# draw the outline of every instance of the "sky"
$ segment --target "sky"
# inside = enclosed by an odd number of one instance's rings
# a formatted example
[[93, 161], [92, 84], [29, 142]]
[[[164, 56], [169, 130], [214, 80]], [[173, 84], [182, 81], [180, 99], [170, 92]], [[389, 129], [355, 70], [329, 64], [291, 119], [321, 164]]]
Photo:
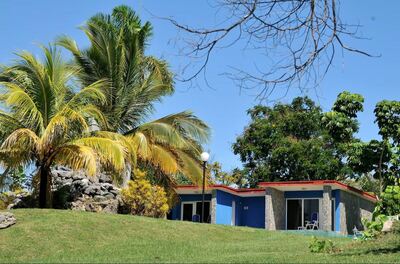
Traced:
[[[57, 36], [65, 34], [75, 39], [80, 47], [86, 47], [88, 42], [84, 35], [78, 28], [91, 16], [99, 12], [110, 13], [113, 7], [122, 4], [130, 5], [139, 15], [143, 21], [149, 21], [153, 24], [154, 32], [147, 53], [167, 60], [173, 72], [177, 72], [190, 60], [179, 55], [176, 45], [178, 31], [172, 24], [158, 17], [171, 17], [185, 24], [202, 27], [211, 26], [218, 22], [221, 17], [210, 4], [211, 0], [206, 1], [164, 0], [137, 0], [127, 1], [91, 0], [70, 0], [66, 1], [44, 0], [0, 0], [0, 64], [10, 64], [16, 57], [14, 53], [24, 49], [40, 55], [37, 45], [51, 43]], [[400, 10], [400, 0], [386, 0], [384, 5], [381, 1], [371, 0], [348, 0], [341, 3], [340, 14], [345, 22], [362, 24], [361, 34], [369, 39], [361, 40], [348, 40], [348, 44], [380, 56], [375, 58], [370, 58], [346, 52], [337, 56], [330, 71], [316, 91], [312, 90], [307, 94], [318, 102], [324, 111], [329, 111], [338, 93], [345, 90], [361, 94], [365, 97], [364, 112], [359, 115], [360, 129], [358, 136], [364, 140], [379, 138], [374, 120], [373, 110], [376, 103], [383, 99], [400, 100], [399, 78], [400, 44], [400, 24], [398, 17]], [[246, 114], [246, 110], [258, 103], [252, 93], [244, 93], [228, 78], [222, 74], [234, 65], [246, 68], [253, 62], [257, 62], [260, 58], [245, 53], [240, 47], [233, 46], [217, 52], [212, 58], [207, 70], [208, 87], [202, 78], [195, 86], [177, 81], [175, 85], [176, 93], [164, 99], [162, 103], [157, 104], [152, 119], [189, 109], [202, 119], [211, 127], [212, 137], [205, 147], [211, 154], [211, 160], [221, 162], [225, 170], [230, 170], [241, 165], [239, 158], [233, 154], [231, 146], [249, 122], [249, 118]], [[281, 100], [289, 103], [294, 96], [304, 95], [293, 86], [289, 95]]]

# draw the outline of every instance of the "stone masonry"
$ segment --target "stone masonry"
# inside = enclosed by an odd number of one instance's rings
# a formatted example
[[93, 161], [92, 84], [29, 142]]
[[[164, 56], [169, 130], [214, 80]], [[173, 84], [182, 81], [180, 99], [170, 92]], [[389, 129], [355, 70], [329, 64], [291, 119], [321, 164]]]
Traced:
[[212, 224], [216, 224], [216, 195], [217, 191], [215, 190], [213, 190], [212, 193], [212, 197], [210, 207], [211, 222]]
[[319, 228], [322, 230], [327, 231], [331, 231], [332, 223], [332, 206], [331, 202], [332, 198], [332, 190], [331, 186], [323, 186], [323, 196], [320, 204], [319, 215]]
[[269, 187], [266, 188], [265, 203], [265, 229], [270, 230], [281, 230], [285, 229], [285, 200], [284, 193], [276, 189]]
[[340, 212], [340, 229], [342, 233], [347, 234], [352, 233], [355, 226], [358, 230], [362, 230], [363, 228], [361, 221], [363, 218], [371, 220], [372, 216], [372, 213], [375, 207], [375, 203], [371, 201], [366, 200], [354, 194], [345, 191], [341, 191], [340, 196], [340, 206], [339, 204]]

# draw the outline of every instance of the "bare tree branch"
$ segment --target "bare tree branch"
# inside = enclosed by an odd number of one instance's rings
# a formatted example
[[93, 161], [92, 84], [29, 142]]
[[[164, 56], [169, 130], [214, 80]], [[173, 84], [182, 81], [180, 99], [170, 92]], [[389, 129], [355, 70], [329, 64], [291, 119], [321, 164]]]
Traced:
[[[338, 47], [343, 50], [372, 57], [370, 53], [349, 46], [343, 41], [344, 37], [360, 38], [357, 33], [359, 25], [343, 24], [338, 16], [339, 11], [338, 0], [218, 0], [217, 8], [224, 10], [227, 15], [219, 27], [209, 29], [193, 28], [187, 25], [183, 25], [170, 18], [166, 18], [187, 36], [180, 54], [200, 61], [194, 72], [181, 79], [181, 81], [189, 82], [198, 77], [201, 72], [205, 72], [211, 56], [218, 49], [228, 48], [240, 42], [245, 43], [245, 49], [258, 51], [260, 55], [265, 57], [265, 63], [256, 66], [256, 71], [246, 70], [233, 67], [231, 72], [225, 74], [239, 85], [240, 89], [255, 89], [259, 100], [267, 99], [277, 88], [285, 88], [286, 94], [290, 87], [296, 85], [302, 90], [316, 87], [326, 75], [332, 64]], [[270, 62], [273, 58], [276, 62]]]

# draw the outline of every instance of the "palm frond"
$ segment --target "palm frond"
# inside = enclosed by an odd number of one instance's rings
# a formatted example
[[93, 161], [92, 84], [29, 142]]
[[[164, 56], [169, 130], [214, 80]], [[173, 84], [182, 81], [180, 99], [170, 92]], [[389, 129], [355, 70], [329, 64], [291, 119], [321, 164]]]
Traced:
[[87, 146], [81, 145], [68, 144], [58, 148], [56, 152], [52, 156], [50, 160], [49, 158], [50, 165], [55, 164], [64, 165], [69, 167], [74, 170], [79, 170], [84, 169], [89, 176], [95, 176], [97, 171], [97, 157], [95, 152], [92, 148]]
[[97, 154], [102, 164], [110, 166], [117, 171], [122, 171], [125, 166], [125, 158], [127, 154], [127, 150], [119, 142], [112, 140], [108, 138], [94, 137], [87, 137], [85, 138], [81, 138], [74, 141], [73, 142], [74, 145], [82, 146], [86, 146], [92, 148]]

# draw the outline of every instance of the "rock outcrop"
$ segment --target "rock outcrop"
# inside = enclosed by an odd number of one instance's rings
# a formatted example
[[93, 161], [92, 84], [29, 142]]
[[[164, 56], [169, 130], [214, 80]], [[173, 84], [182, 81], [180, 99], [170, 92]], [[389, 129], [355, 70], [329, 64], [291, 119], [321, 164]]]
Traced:
[[15, 224], [16, 223], [16, 219], [14, 215], [14, 214], [7, 212], [0, 212], [0, 229], [3, 229], [11, 226]]
[[53, 201], [54, 207], [59, 208], [96, 212], [118, 213], [119, 208], [122, 202], [119, 195], [119, 189], [112, 184], [112, 179], [105, 174], [100, 174], [92, 178], [87, 176], [82, 172], [76, 172], [64, 167], [57, 167], [52, 170], [53, 178], [53, 184], [52, 188], [53, 194]]

